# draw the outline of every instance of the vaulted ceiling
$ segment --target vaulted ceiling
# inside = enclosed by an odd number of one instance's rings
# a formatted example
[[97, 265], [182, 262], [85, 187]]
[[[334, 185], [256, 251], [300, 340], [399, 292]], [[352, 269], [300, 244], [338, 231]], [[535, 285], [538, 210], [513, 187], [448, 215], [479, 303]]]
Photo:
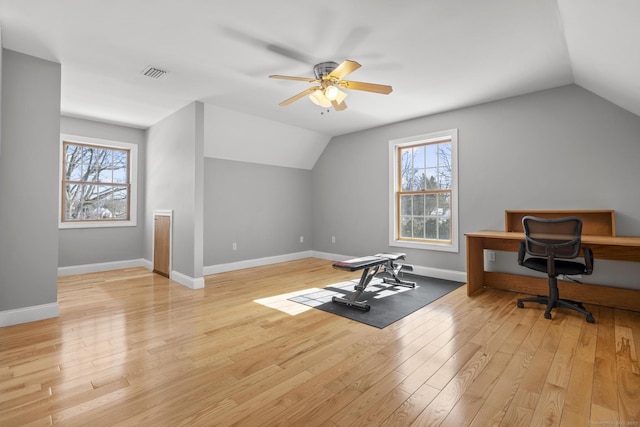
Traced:
[[[220, 107], [333, 136], [421, 116], [573, 83], [581, 86], [640, 116], [640, 56], [637, 51], [640, 40], [640, 3], [636, 0], [411, 0], [377, 1], [241, 0], [234, 1], [188, 0], [0, 0], [0, 24], [3, 47], [62, 64], [62, 114], [143, 128], [151, 126], [183, 106], [197, 100]], [[394, 86], [392, 94], [384, 95], [348, 90], [346, 111], [328, 113], [304, 98], [282, 108], [277, 104], [310, 86], [306, 82], [268, 79], [271, 74], [313, 77], [313, 64], [325, 61], [340, 62], [345, 59], [356, 60], [363, 66], [349, 75], [348, 79]], [[146, 78], [140, 72], [149, 65], [169, 72], [161, 79]]]

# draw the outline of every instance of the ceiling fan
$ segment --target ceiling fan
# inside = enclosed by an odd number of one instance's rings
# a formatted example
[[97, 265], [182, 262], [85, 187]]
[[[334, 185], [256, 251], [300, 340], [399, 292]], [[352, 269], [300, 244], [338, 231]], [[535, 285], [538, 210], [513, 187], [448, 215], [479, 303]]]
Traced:
[[335, 62], [324, 62], [314, 65], [314, 72], [315, 78], [296, 77], [277, 75], [269, 75], [270, 78], [289, 80], [304, 81], [317, 84], [309, 88], [280, 103], [279, 106], [286, 106], [308, 95], [312, 102], [325, 108], [333, 106], [336, 111], [341, 111], [347, 108], [344, 98], [348, 95], [339, 88], [372, 92], [382, 94], [388, 94], [392, 92], [392, 86], [352, 81], [342, 79], [362, 66], [358, 63], [350, 60], [346, 60], [339, 64]]

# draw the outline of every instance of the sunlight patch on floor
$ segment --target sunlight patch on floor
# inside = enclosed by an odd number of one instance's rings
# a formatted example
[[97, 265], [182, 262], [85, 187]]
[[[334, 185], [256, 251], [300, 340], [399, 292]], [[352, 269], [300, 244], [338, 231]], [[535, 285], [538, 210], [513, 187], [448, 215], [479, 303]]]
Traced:
[[318, 291], [322, 291], [324, 289], [316, 288], [309, 288], [303, 290], [287, 293], [265, 298], [254, 300], [257, 303], [286, 313], [293, 316], [312, 309], [311, 307], [288, 300], [290, 298]]

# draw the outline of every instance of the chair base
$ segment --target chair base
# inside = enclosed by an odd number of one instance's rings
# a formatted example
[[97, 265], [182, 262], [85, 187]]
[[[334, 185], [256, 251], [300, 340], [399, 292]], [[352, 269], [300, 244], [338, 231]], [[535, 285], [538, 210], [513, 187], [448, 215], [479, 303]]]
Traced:
[[546, 296], [538, 296], [534, 297], [517, 299], [517, 306], [520, 308], [524, 308], [524, 302], [536, 302], [547, 306], [544, 315], [545, 319], [552, 319], [551, 310], [555, 308], [568, 308], [578, 312], [586, 316], [586, 321], [589, 323], [595, 323], [595, 320], [591, 312], [587, 311], [582, 304], [582, 303], [570, 300], [562, 299], [555, 299], [555, 301]]

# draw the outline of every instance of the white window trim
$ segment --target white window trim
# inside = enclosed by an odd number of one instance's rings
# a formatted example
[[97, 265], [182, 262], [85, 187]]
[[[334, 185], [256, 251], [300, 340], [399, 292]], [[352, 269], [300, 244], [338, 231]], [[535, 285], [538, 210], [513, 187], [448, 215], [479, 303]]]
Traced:
[[[389, 246], [398, 247], [453, 252], [459, 252], [458, 183], [458, 128], [444, 131], [397, 139], [389, 140], [389, 193], [390, 197], [389, 210]], [[451, 243], [419, 242], [408, 241], [398, 239], [397, 225], [398, 221], [397, 212], [398, 212], [396, 192], [398, 185], [398, 169], [397, 152], [399, 147], [437, 141], [450, 139], [452, 147], [452, 189], [451, 202], [452, 206], [451, 213]]]
[[[60, 229], [93, 228], [116, 227], [129, 227], [137, 225], [137, 181], [138, 159], [138, 145], [125, 142], [65, 134], [60, 134], [59, 180], [58, 182], [59, 194], [58, 226]], [[61, 217], [62, 207], [62, 191], [63, 169], [64, 141], [73, 143], [86, 144], [101, 146], [108, 148], [120, 148], [129, 150], [130, 154], [130, 163], [129, 172], [130, 188], [129, 221], [75, 221], [63, 222]]]

